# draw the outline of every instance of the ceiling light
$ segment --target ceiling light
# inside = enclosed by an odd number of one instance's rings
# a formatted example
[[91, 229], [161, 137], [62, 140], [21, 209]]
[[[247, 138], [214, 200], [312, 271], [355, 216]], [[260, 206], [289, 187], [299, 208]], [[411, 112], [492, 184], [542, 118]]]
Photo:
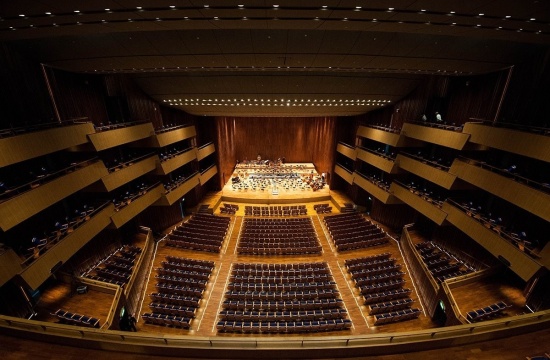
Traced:
[[20, 17], [24, 17], [26, 15], [22, 14], [19, 14]]
[[171, 9], [174, 9], [175, 7], [176, 6], [173, 5], [169, 6]]
[[45, 12], [46, 15], [50, 15], [53, 13], [49, 12]]
[[511, 17], [512, 16], [509, 15], [505, 16], [506, 19], [511, 18]]
[[530, 18], [530, 21], [536, 21], [536, 19], [534, 18]]
[[391, 7], [387, 9], [390, 11], [393, 11], [394, 9], [395, 8]]
[[80, 13], [80, 11], [78, 10], [73, 11], [76, 13]]
[[142, 8], [143, 7], [140, 6], [136, 7], [136, 9], [141, 10]]
[[450, 11], [450, 14], [455, 14], [455, 11]]
[[427, 11], [424, 9], [419, 10], [422, 12], [423, 12]]
[[274, 8], [279, 8], [279, 5], [273, 5]]
[[326, 10], [327, 8], [326, 4], [325, 6], [324, 4], [322, 7], [323, 10]]
[[245, 6], [243, 5], [238, 5], [239, 8], [243, 8]]
[[209, 8], [209, 5], [206, 5], [205, 3], [204, 8]]
[[484, 13], [479, 13], [479, 16], [484, 16]]
[[105, 11], [110, 11], [112, 9], [108, 8], [105, 8]]

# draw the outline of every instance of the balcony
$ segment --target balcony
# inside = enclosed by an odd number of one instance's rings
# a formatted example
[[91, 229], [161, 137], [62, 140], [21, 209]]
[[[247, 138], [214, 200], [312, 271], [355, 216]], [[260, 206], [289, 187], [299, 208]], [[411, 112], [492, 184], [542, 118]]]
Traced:
[[354, 173], [346, 169], [342, 166], [338, 164], [336, 164], [334, 168], [334, 172], [337, 174], [344, 180], [349, 184], [352, 185], [353, 183]]
[[101, 179], [105, 190], [109, 192], [139, 177], [156, 169], [156, 165], [159, 160], [157, 155], [149, 154], [133, 160], [124, 164], [118, 165], [117, 170], [113, 171]]
[[455, 187], [456, 176], [450, 173], [449, 174], [449, 169], [441, 165], [415, 156], [410, 154], [402, 153], [397, 156], [395, 162], [400, 168], [417, 175], [425, 179], [446, 189], [450, 189]]
[[470, 134], [470, 142], [494, 148], [540, 160], [550, 163], [550, 136], [539, 133], [527, 131], [523, 131], [519, 129], [506, 128], [491, 126], [490, 124], [476, 123], [469, 122], [464, 125], [464, 132]]
[[116, 207], [115, 211], [111, 217], [112, 222], [115, 228], [119, 228], [132, 219], [148, 207], [157, 201], [162, 195], [164, 191], [163, 184], [158, 183], [146, 189], [145, 193], [138, 194], [138, 196], [128, 200], [121, 206]]
[[363, 148], [357, 148], [357, 158], [387, 173], [394, 174], [399, 172], [399, 167], [396, 163], [395, 160], [388, 156]]
[[166, 175], [170, 173], [188, 163], [196, 159], [196, 148], [189, 148], [164, 161], [158, 162], [156, 168], [155, 174], [160, 175]]
[[439, 203], [425, 196], [422, 196], [421, 193], [414, 189], [410, 189], [404, 185], [394, 181], [390, 187], [390, 193], [394, 195], [402, 201], [437, 224], [439, 225], [443, 225], [447, 215], [441, 208]]
[[92, 123], [71, 123], [70, 125], [60, 126], [57, 122], [55, 127], [35, 131], [16, 133], [12, 136], [0, 138], [0, 167], [3, 167], [55, 152], [86, 143], [88, 142], [87, 134], [94, 133], [94, 128]]
[[50, 277], [55, 270], [64, 263], [86, 244], [110, 224], [110, 220], [114, 210], [114, 206], [108, 203], [91, 215], [91, 218], [81, 225], [28, 265], [20, 274], [22, 278], [31, 289], [36, 289], [46, 280]]
[[121, 125], [118, 127], [111, 127], [100, 132], [89, 134], [88, 137], [93, 146], [96, 151], [100, 151], [121, 145], [134, 142], [143, 139], [148, 138], [155, 132], [151, 123], [126, 123]]
[[190, 177], [182, 183], [175, 188], [169, 191], [164, 193], [161, 197], [154, 205], [157, 206], [170, 206], [174, 204], [192, 189], [200, 183], [200, 173], [195, 173]]
[[20, 257], [11, 249], [2, 247], [0, 247], [0, 288], [22, 270], [21, 261]]
[[0, 204], [0, 227], [3, 231], [7, 231], [16, 225], [72, 194], [92, 184], [108, 174], [107, 170], [101, 161], [93, 160], [89, 160], [72, 166], [50, 175], [54, 179], [39, 185], [35, 184], [25, 185], [23, 190], [15, 196], [6, 200]]
[[456, 227], [478, 243], [497, 258], [506, 264], [509, 264], [510, 269], [527, 282], [538, 272], [542, 269], [542, 265], [508, 240], [502, 237], [496, 232], [492, 230], [477, 219], [468, 215], [459, 205], [451, 201], [446, 201], [443, 205], [443, 209], [447, 214], [447, 220]]
[[379, 129], [371, 127], [363, 126], [359, 126], [357, 132], [357, 136], [369, 139], [385, 144], [395, 147], [410, 147], [421, 146], [422, 143], [413, 139], [408, 138], [399, 133], [392, 132]]
[[425, 126], [420, 124], [408, 123], [403, 123], [402, 133], [407, 137], [439, 145], [458, 150], [464, 150], [470, 136], [468, 134], [445, 128]]
[[199, 161], [214, 153], [216, 149], [214, 143], [209, 143], [198, 148], [197, 151], [197, 160]]
[[380, 201], [385, 204], [401, 204], [402, 202], [397, 198], [388, 191], [390, 190], [375, 183], [374, 180], [370, 179], [364, 175], [357, 172], [355, 172], [353, 179], [353, 183], [360, 187], [367, 192]]
[[208, 168], [208, 169], [201, 173], [199, 180], [200, 184], [203, 185], [209, 180], [216, 174], [218, 173], [218, 170], [216, 165], [213, 165]]
[[164, 147], [183, 140], [197, 136], [195, 126], [187, 126], [185, 127], [176, 127], [167, 131], [155, 134], [143, 144], [144, 146], [157, 148]]
[[356, 160], [356, 156], [357, 156], [355, 148], [351, 146], [341, 142], [337, 145], [336, 151], [353, 160]]
[[534, 184], [523, 178], [513, 175], [484, 163], [464, 158], [456, 159], [451, 167], [450, 172], [457, 175], [461, 179], [503, 199], [547, 221], [550, 221], [550, 193], [542, 191], [543, 187], [538, 187], [529, 186]]

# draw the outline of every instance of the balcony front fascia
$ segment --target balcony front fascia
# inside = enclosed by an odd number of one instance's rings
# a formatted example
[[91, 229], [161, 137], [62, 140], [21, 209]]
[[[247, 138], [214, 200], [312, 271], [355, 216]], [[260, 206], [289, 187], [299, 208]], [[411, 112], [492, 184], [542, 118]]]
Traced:
[[357, 151], [357, 158], [368, 164], [369, 164], [387, 173], [391, 174], [395, 174], [399, 172], [399, 168], [394, 161], [388, 159], [377, 154], [372, 153], [368, 151], [358, 148]]
[[365, 126], [359, 126], [357, 132], [357, 136], [372, 140], [395, 147], [415, 147], [422, 146], [422, 142], [403, 136], [403, 134], [398, 134], [378, 129], [372, 128]]
[[72, 125], [53, 128], [35, 132], [25, 133], [16, 136], [0, 139], [0, 168], [45, 155], [87, 143], [88, 141], [87, 135], [95, 132], [92, 122]]
[[407, 188], [393, 182], [390, 187], [390, 192], [402, 201], [437, 224], [441, 226], [444, 222], [446, 218], [447, 214], [431, 202], [425, 200], [412, 192]]
[[202, 186], [216, 174], [218, 173], [218, 171], [217, 166], [213, 166], [206, 171], [200, 175], [199, 181]]
[[104, 187], [107, 192], [113, 191], [115, 189], [128, 183], [133, 180], [150, 172], [156, 169], [156, 163], [160, 161], [157, 155], [154, 155], [147, 158], [137, 162], [131, 165], [109, 174], [101, 179]]
[[478, 123], [466, 123], [463, 132], [470, 134], [470, 142], [513, 153], [536, 159], [550, 163], [550, 136], [546, 136], [517, 130], [490, 126]]
[[470, 136], [469, 134], [465, 133], [442, 129], [407, 123], [403, 123], [402, 133], [407, 137], [430, 143], [435, 144], [454, 149], [463, 150], [467, 143]]
[[550, 221], [550, 195], [546, 193], [530, 187], [492, 171], [460, 160], [456, 159], [451, 167], [450, 172], [457, 175], [457, 177], [471, 184], [505, 200], [547, 221]]
[[196, 131], [195, 126], [187, 126], [189, 127], [179, 128], [174, 130], [156, 134], [144, 145], [148, 147], [153, 147], [158, 148], [168, 146], [177, 142], [191, 138], [196, 136]]
[[196, 156], [198, 161], [199, 161], [214, 153], [215, 153], [216, 149], [215, 150], [215, 146], [213, 143], [206, 146], [197, 149], [197, 154]]
[[93, 146], [96, 151], [100, 151], [122, 145], [148, 138], [155, 132], [151, 123], [145, 123], [143, 124], [135, 125], [91, 134], [87, 135]]
[[357, 157], [356, 149], [339, 143], [336, 148], [337, 152], [349, 158], [350, 159], [355, 161]]
[[446, 189], [451, 189], [455, 183], [456, 179], [456, 176], [448, 172], [426, 164], [416, 159], [403, 155], [399, 154], [396, 159], [396, 164], [402, 169], [419, 176]]
[[353, 183], [354, 173], [351, 173], [339, 165], [337, 163], [334, 168], [334, 172], [337, 174], [344, 180], [349, 184], [352, 185]]
[[501, 256], [510, 262], [510, 269], [525, 281], [529, 281], [542, 267], [538, 262], [506, 240], [502, 238], [496, 233], [465, 213], [460, 209], [444, 201], [443, 210], [448, 214], [447, 221], [448, 221], [475, 241], [497, 258]]
[[164, 190], [163, 184], [159, 184], [151, 189], [145, 194], [134, 200], [129, 204], [124, 207], [118, 211], [115, 211], [111, 217], [111, 221], [116, 229], [120, 229], [122, 226], [132, 219], [141, 212], [146, 209], [157, 201], [161, 197]]
[[25, 220], [33, 216], [59, 201], [99, 180], [109, 173], [101, 161], [97, 161], [89, 165], [74, 171], [37, 187], [12, 198], [0, 203], [0, 228], [4, 231], [8, 230]]
[[168, 193], [162, 195], [160, 199], [153, 205], [157, 206], [171, 206], [200, 183], [200, 174], [197, 173], [179, 186]]
[[380, 201], [385, 204], [403, 204], [400, 200], [393, 195], [387, 191], [366, 179], [359, 174], [355, 173], [353, 180], [354, 184], [355, 184], [367, 192]]
[[197, 159], [197, 148], [192, 148], [185, 152], [175, 156], [172, 158], [162, 162], [159, 161], [157, 164], [157, 168], [155, 171], [155, 175], [168, 175], [173, 171], [192, 161]]
[[114, 212], [114, 205], [109, 204], [83, 224], [65, 237], [28, 266], [19, 274], [29, 287], [33, 290], [37, 288], [52, 275], [51, 269], [55, 267], [59, 263], [64, 263], [86, 244], [110, 224], [110, 220], [111, 216]]

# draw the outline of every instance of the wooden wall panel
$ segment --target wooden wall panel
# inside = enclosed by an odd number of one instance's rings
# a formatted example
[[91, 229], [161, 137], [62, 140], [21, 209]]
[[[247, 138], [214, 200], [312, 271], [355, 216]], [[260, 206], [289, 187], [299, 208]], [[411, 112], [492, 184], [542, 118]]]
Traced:
[[0, 288], [14, 276], [19, 273], [22, 269], [21, 263], [21, 259], [13, 250], [8, 248], [9, 249], [2, 249], [0, 255]]
[[212, 142], [212, 144], [202, 147], [197, 150], [197, 160], [199, 161], [205, 158], [216, 151], [215, 145]]
[[395, 204], [387, 205], [375, 198], [373, 198], [370, 214], [371, 218], [395, 230], [400, 231], [404, 225], [412, 223], [416, 221], [418, 214], [413, 208], [405, 204]]
[[218, 173], [218, 171], [217, 166], [213, 166], [203, 173], [200, 176], [199, 180], [201, 185], [205, 185], [214, 175]]
[[121, 169], [113, 172], [106, 176], [101, 179], [104, 185], [105, 189], [109, 192], [147, 173], [152, 171], [156, 169], [156, 164], [159, 160], [158, 155], [154, 155], [149, 157], [131, 165]]
[[384, 204], [401, 203], [401, 201], [391, 194], [363, 177], [356, 172], [353, 179], [353, 183], [360, 187], [374, 197]]
[[407, 123], [403, 125], [402, 132], [405, 136], [427, 142], [459, 150], [462, 150], [466, 144], [469, 138], [469, 134], [434, 128]]
[[340, 153], [349, 158], [353, 160], [356, 160], [357, 155], [356, 150], [354, 147], [349, 147], [339, 143], [338, 142], [336, 150]]
[[115, 212], [111, 218], [113, 225], [118, 229], [121, 227], [159, 199], [164, 191], [164, 188], [162, 184], [159, 185], [151, 189], [145, 194], [133, 201], [128, 205], [123, 208], [119, 211]]
[[195, 126], [191, 126], [187, 127], [181, 128], [171, 131], [169, 131], [159, 134], [155, 135], [153, 138], [153, 142], [155, 147], [162, 147], [170, 145], [179, 141], [187, 139], [196, 136], [196, 131]]
[[189, 192], [199, 184], [200, 174], [197, 173], [175, 189], [168, 193], [163, 195], [155, 204], [159, 206], [171, 206], [177, 202], [181, 198]]
[[358, 148], [357, 151], [357, 158], [387, 173], [395, 174], [399, 172], [399, 168], [395, 162], [381, 156], [365, 150]]
[[354, 173], [352, 173], [348, 171], [342, 167], [338, 165], [335, 165], [334, 170], [335, 173], [337, 174], [350, 185], [353, 184], [354, 178]]
[[428, 165], [410, 157], [399, 154], [396, 159], [396, 164], [401, 168], [407, 171], [417, 175], [425, 179], [442, 187], [447, 189], [451, 189], [456, 180], [456, 176], [447, 172]]
[[390, 193], [394, 194], [398, 198], [402, 201], [410, 206], [437, 224], [442, 225], [447, 215], [446, 213], [431, 203], [414, 194], [408, 189], [394, 182], [390, 185]]
[[260, 154], [263, 159], [275, 160], [284, 156], [287, 162], [301, 163], [305, 162], [314, 163], [318, 172], [331, 172], [336, 145], [336, 126], [345, 126], [345, 119], [339, 121], [332, 117], [306, 118], [249, 118], [217, 117], [216, 121], [217, 131], [216, 148], [219, 157], [221, 178], [229, 179], [237, 160], [243, 161], [244, 159], [253, 160]]
[[163, 162], [158, 161], [157, 165], [157, 169], [154, 174], [161, 175], [166, 175], [188, 163], [196, 159], [196, 153], [197, 151], [195, 147], [189, 150], [170, 159]]
[[143, 139], [148, 138], [155, 132], [151, 123], [142, 124], [111, 130], [88, 135], [88, 136], [96, 151], [100, 151], [114, 147]]

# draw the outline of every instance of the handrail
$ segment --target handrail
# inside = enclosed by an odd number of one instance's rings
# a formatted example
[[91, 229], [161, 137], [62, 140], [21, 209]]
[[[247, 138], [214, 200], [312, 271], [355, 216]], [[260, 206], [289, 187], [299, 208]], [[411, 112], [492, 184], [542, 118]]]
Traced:
[[61, 126], [67, 126], [77, 124], [90, 123], [87, 117], [80, 117], [66, 120], [59, 122], [51, 122], [31, 125], [26, 127], [17, 127], [8, 129], [4, 129], [0, 130], [0, 138], [15, 136], [23, 134], [28, 133], [45, 130]]
[[484, 125], [495, 127], [501, 127], [520, 131], [533, 133], [538, 134], [545, 136], [550, 136], [550, 128], [532, 126], [520, 124], [512, 123], [494, 122], [486, 119], [474, 118], [469, 118], [472, 122], [477, 123], [481, 123]]
[[427, 266], [421, 258], [413, 243], [409, 233], [409, 228], [403, 228], [403, 231], [408, 241], [414, 255], [417, 261], [421, 264], [421, 268], [422, 268], [425, 276], [427, 277], [435, 291], [440, 288], [439, 287], [439, 283], [438, 285], [435, 280], [427, 267]]
[[170, 155], [170, 157], [166, 158], [160, 158], [160, 161], [163, 162], [167, 161], [175, 157], [180, 155], [193, 149], [193, 147], [188, 147], [188, 148], [181, 150], [177, 151], [177, 152]]
[[346, 143], [342, 141], [339, 141], [338, 144], [342, 145], [351, 149], [355, 149], [355, 147]]
[[[523, 243], [523, 241], [517, 237], [513, 236], [512, 233], [506, 232], [500, 225], [496, 225], [486, 218], [471, 209], [467, 208], [460, 204], [456, 201], [452, 199], [445, 200], [450, 204], [459, 209], [466, 214], [483, 225], [488, 229], [492, 230], [501, 238], [505, 240], [513, 245], [517, 247], [519, 243]], [[529, 255], [534, 259], [540, 259], [540, 256], [531, 249], [524, 245], [523, 252]]]
[[[132, 272], [130, 276], [130, 279], [126, 285], [124, 291], [125, 295], [128, 295], [128, 293], [133, 287], [136, 277], [135, 275], [139, 270], [143, 261], [144, 256], [142, 256], [144, 252], [142, 252], [136, 262], [133, 266]], [[152, 231], [149, 229], [146, 233], [146, 241], [144, 246], [143, 249], [147, 249], [148, 245], [150, 241], [154, 241], [154, 238], [152, 236]], [[143, 227], [140, 228], [143, 229]]]
[[411, 186], [407, 185], [402, 182], [395, 179], [394, 178], [393, 182], [407, 189], [412, 190], [413, 190], [413, 194], [421, 198], [426, 201], [430, 202], [440, 209], [441, 209], [442, 205], [445, 200], [437, 200], [427, 195], [423, 192], [417, 189], [412, 188]]
[[384, 153], [381, 153], [376, 151], [362, 146], [358, 146], [360, 149], [371, 153], [382, 157], [386, 159], [387, 160], [394, 162], [395, 161], [395, 157], [392, 157]]
[[215, 142], [211, 141], [207, 143], [198, 147], [197, 148], [197, 149], [201, 149], [206, 147], [210, 145], [213, 145], [214, 143]]
[[109, 173], [113, 172], [118, 168], [122, 168], [126, 166], [129, 166], [130, 163], [134, 163], [142, 160], [146, 158], [156, 154], [155, 152], [150, 152], [150, 153], [137, 157], [122, 163], [120, 163], [115, 166], [108, 168]]
[[472, 165], [495, 172], [502, 176], [513, 179], [525, 185], [534, 189], [548, 193], [550, 193], [550, 183], [540, 183], [529, 179], [501, 168], [491, 165], [485, 162], [472, 159], [459, 155], [459, 159], [471, 165]]
[[211, 165], [207, 168], [201, 171], [201, 175], [205, 173], [213, 167], [217, 166], [215, 165], [217, 164], [213, 164]]
[[400, 152], [400, 154], [401, 154], [414, 159], [420, 161], [424, 163], [428, 163], [431, 166], [437, 168], [444, 168], [447, 172], [450, 168], [451, 167], [437, 163], [437, 162], [426, 159], [420, 156], [419, 156], [405, 152]]
[[181, 125], [177, 125], [164, 128], [155, 129], [155, 134], [159, 134], [171, 131], [182, 128], [187, 127], [192, 125], [188, 124], [183, 124]]
[[109, 310], [107, 317], [103, 323], [100, 328], [105, 330], [109, 329], [111, 325], [117, 310], [120, 299], [123, 293], [123, 289], [118, 285], [88, 278], [84, 277], [78, 277], [78, 281], [83, 284], [86, 284], [98, 287], [102, 287], [114, 291], [114, 297]]
[[444, 122], [442, 123], [438, 123], [419, 121], [410, 120], [406, 122], [409, 123], [423, 126], [428, 127], [432, 127], [438, 128], [444, 130], [451, 130], [457, 132], [462, 132], [463, 130], [463, 125], [458, 125], [460, 126], [454, 125], [450, 125]]
[[402, 129], [393, 128], [385, 126], [373, 124], [365, 124], [362, 126], [365, 126], [376, 129], [380, 130], [397, 134], [400, 134], [401, 130]]
[[99, 158], [96, 157], [83, 161], [79, 163], [74, 163], [67, 167], [46, 175], [41, 178], [38, 178], [22, 185], [20, 185], [15, 188], [8, 189], [4, 193], [0, 194], [0, 203], [3, 201], [22, 194], [33, 189], [33, 185], [34, 186], [40, 185], [46, 182], [45, 180], [53, 180], [64, 175], [73, 171], [80, 167], [83, 167], [93, 162], [97, 162]]
[[356, 354], [359, 347], [368, 352], [375, 348], [378, 353], [395, 352], [396, 346], [404, 349], [412, 344], [422, 344], [425, 350], [448, 345], [451, 339], [460, 339], [460, 344], [473, 343], [482, 340], [505, 337], [520, 333], [546, 328], [550, 325], [550, 309], [536, 313], [532, 313], [469, 324], [451, 326], [442, 328], [417, 330], [405, 332], [386, 333], [352, 336], [335, 336], [327, 337], [319, 336], [287, 338], [279, 337], [268, 338], [256, 337], [239, 338], [203, 337], [187, 335], [158, 334], [125, 332], [112, 330], [86, 328], [70, 325], [43, 322], [0, 315], [0, 327], [12, 334], [23, 332], [55, 337], [65, 344], [74, 339], [77, 345], [97, 348], [104, 344], [115, 345], [127, 352], [142, 353], [145, 348], [149, 352], [154, 350], [157, 354], [165, 354], [174, 349], [186, 349], [205, 352], [222, 351], [229, 357], [242, 356], [242, 351], [256, 350], [261, 351], [294, 351], [295, 357], [303, 359], [303, 352], [321, 348], [326, 351], [342, 353], [349, 349]]
[[[362, 173], [358, 171], [355, 171], [355, 173], [359, 175], [363, 178], [374, 184], [381, 188], [387, 192], [389, 192], [390, 184], [386, 184], [384, 183], [380, 180], [378, 180], [373, 177]], [[383, 184], [383, 186], [380, 186], [380, 184]]]
[[162, 183], [159, 181], [151, 185], [146, 188], [145, 187], [145, 192], [144, 194], [143, 189], [138, 192], [128, 199], [131, 201], [125, 201], [121, 204], [123, 205], [117, 206], [115, 204], [115, 210], [118, 211], [119, 211], [128, 205], [134, 200], [142, 196], [146, 193], [153, 188], [157, 186]]
[[195, 172], [186, 177], [182, 180], [169, 187], [168, 189], [165, 189], [165, 194], [167, 194], [174, 190], [174, 189], [178, 187], [193, 177], [199, 174], [198, 170], [197, 172], [196, 170]]
[[144, 120], [138, 120], [119, 123], [110, 123], [106, 125], [100, 124], [99, 126], [95, 126], [95, 131], [100, 132], [117, 129], [119, 128], [123, 128], [136, 125], [143, 124], [144, 124], [150, 121], [146, 119]]
[[346, 171], [351, 174], [353, 174], [354, 171], [349, 169], [343, 165], [339, 163], [337, 163], [335, 164], [339, 166]]

